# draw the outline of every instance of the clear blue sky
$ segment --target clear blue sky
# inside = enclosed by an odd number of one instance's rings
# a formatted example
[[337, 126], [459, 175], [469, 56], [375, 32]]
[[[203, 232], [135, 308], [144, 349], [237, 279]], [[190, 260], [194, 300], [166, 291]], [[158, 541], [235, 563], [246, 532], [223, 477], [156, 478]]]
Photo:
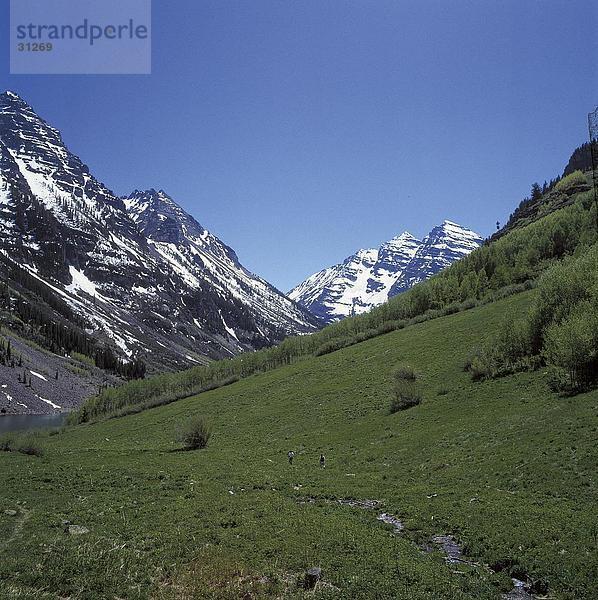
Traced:
[[[562, 171], [571, 150], [586, 139], [586, 114], [598, 101], [598, 3], [594, 0], [434, 0], [243, 0], [153, 0], [153, 73], [149, 76], [9, 76], [7, 42], [1, 44], [0, 88], [16, 90], [44, 117], [62, 131], [66, 144], [88, 164], [94, 174], [120, 195], [136, 188], [163, 188], [202, 223], [235, 249], [244, 264], [285, 291], [313, 272], [343, 259], [358, 248], [377, 245], [406, 229], [420, 236], [447, 217], [489, 235], [497, 219], [504, 222], [535, 180], [549, 179]], [[1, 0], [2, 35], [8, 32], [8, 0]]]

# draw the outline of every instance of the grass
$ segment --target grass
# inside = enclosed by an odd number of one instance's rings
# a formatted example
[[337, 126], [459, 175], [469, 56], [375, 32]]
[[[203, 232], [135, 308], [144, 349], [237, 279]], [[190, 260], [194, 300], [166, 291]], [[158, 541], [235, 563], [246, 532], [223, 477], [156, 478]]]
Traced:
[[[524, 573], [558, 599], [598, 598], [598, 502], [595, 479], [597, 470], [598, 392], [562, 400], [549, 392], [543, 372], [520, 373], [494, 381], [472, 382], [462, 367], [470, 348], [479, 345], [499, 328], [505, 312], [524, 314], [535, 290], [490, 304], [402, 329], [326, 355], [310, 358], [192, 397], [126, 417], [72, 428], [44, 440], [46, 451], [42, 458], [0, 452], [0, 508], [28, 508], [29, 518], [0, 554], [0, 598], [149, 598], [156, 600], [196, 598], [303, 597], [299, 583], [308, 567], [321, 566], [325, 582], [306, 598], [497, 599], [509, 581], [506, 573], [494, 574], [482, 567], [446, 565], [439, 553], [423, 554], [417, 546], [436, 534], [453, 534], [475, 560]], [[393, 368], [408, 363], [420, 374], [424, 403], [407, 411], [388, 415], [388, 385]], [[213, 428], [209, 446], [200, 452], [180, 452], [172, 434], [179, 422], [203, 414]], [[377, 512], [337, 504], [339, 498], [374, 499], [406, 524], [405, 534], [395, 535], [392, 528], [376, 520]], [[70, 537], [62, 524], [63, 519], [90, 529], [88, 534]], [[0, 509], [0, 533], [10, 535], [15, 522]], [[327, 456], [327, 469], [317, 467], [320, 451]], [[297, 453], [292, 468], [285, 455], [291, 448]]]

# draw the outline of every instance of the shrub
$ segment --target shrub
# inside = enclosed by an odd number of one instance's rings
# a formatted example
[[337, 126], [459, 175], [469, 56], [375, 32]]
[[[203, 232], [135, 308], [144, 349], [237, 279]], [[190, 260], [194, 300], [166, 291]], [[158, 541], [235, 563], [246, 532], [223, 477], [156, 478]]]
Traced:
[[15, 443], [13, 435], [8, 434], [4, 434], [0, 439], [0, 451], [4, 451], [8, 452], [12, 451], [15, 447]]
[[548, 364], [552, 366], [552, 388], [560, 391], [573, 392], [587, 388], [598, 380], [598, 307], [586, 301], [577, 306], [571, 314], [559, 324], [553, 324], [547, 328], [545, 336], [544, 355]]
[[427, 313], [417, 315], [409, 320], [409, 324], [412, 325], [419, 324], [427, 321], [431, 318], [430, 317]]
[[40, 442], [41, 433], [37, 432], [27, 432], [12, 434], [6, 434], [0, 438], [0, 451], [13, 452], [19, 452], [27, 455], [42, 456], [44, 453], [44, 449]]
[[349, 345], [350, 345], [349, 340], [345, 338], [339, 338], [341, 339], [332, 340], [323, 344], [316, 349], [313, 356], [321, 356], [330, 353], [334, 352]]
[[568, 316], [578, 303], [589, 298], [592, 281], [596, 276], [593, 271], [598, 265], [598, 259], [595, 264], [585, 258], [581, 260], [567, 259], [548, 270], [541, 278], [538, 286], [539, 292], [530, 316], [530, 333], [533, 352], [539, 353], [543, 345], [545, 331], [552, 323], [559, 323]]
[[407, 365], [400, 365], [393, 370], [391, 375], [392, 379], [392, 383], [390, 407], [390, 413], [392, 414], [402, 410], [405, 410], [421, 403], [422, 397], [417, 380], [417, 375], [413, 368]]
[[465, 364], [464, 369], [470, 373], [473, 381], [479, 381], [495, 377], [497, 373], [496, 357], [494, 352], [489, 347], [483, 347], [481, 348], [477, 348], [472, 351]]
[[348, 340], [347, 346], [356, 344], [373, 338], [378, 336], [379, 332], [375, 329], [368, 329], [364, 331], [357, 334], [351, 339]]
[[41, 456], [44, 454], [44, 450], [39, 442], [40, 434], [36, 432], [27, 432], [18, 438], [16, 445], [16, 450], [23, 454], [35, 456]]
[[188, 450], [202, 449], [206, 447], [211, 435], [211, 431], [205, 418], [201, 416], [197, 416], [192, 418], [188, 421], [180, 426], [177, 438], [184, 446]]
[[523, 320], [517, 320], [508, 315], [501, 327], [500, 333], [481, 349], [474, 351], [465, 367], [475, 380], [490, 378], [524, 369], [537, 368], [544, 360], [550, 371], [550, 387], [555, 390], [571, 393], [592, 387], [598, 383], [598, 246], [594, 245], [585, 252], [565, 259], [553, 266], [543, 274], [538, 283], [538, 293], [529, 315]]
[[405, 327], [405, 321], [399, 320], [393, 320], [389, 321], [386, 321], [379, 325], [376, 330], [378, 335], [383, 335], [391, 332]]
[[499, 357], [502, 364], [508, 368], [516, 368], [525, 357], [531, 353], [531, 337], [529, 324], [526, 319], [518, 319], [513, 315], [509, 314], [504, 319], [495, 343], [495, 353]]
[[555, 189], [559, 191], [565, 192], [570, 189], [578, 186], [588, 184], [585, 175], [581, 171], [577, 170], [563, 178], [556, 184]]
[[460, 304], [461, 303], [453, 302], [443, 308], [441, 312], [443, 316], [445, 316], [458, 313], [461, 309]]
[[420, 404], [422, 400], [421, 396], [416, 393], [411, 392], [407, 392], [402, 394], [391, 397], [390, 408], [390, 413], [393, 414], [400, 411], [405, 410], [412, 407]]
[[71, 358], [78, 361], [86, 364], [90, 366], [95, 366], [95, 362], [94, 359], [78, 352], [72, 352], [71, 354]]
[[402, 381], [406, 380], [411, 381], [417, 381], [417, 375], [415, 371], [411, 366], [407, 365], [400, 365], [394, 369], [391, 375], [394, 381]]

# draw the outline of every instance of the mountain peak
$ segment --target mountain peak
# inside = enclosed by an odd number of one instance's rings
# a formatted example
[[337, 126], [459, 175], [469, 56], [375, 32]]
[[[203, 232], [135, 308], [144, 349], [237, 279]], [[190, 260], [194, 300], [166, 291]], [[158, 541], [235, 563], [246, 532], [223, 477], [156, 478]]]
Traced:
[[470, 244], [481, 245], [482, 239], [480, 235], [474, 231], [455, 222], [448, 220], [444, 220], [441, 225], [438, 226], [433, 229], [428, 236], [429, 239], [433, 237], [445, 237], [457, 240], [462, 240]]
[[24, 102], [23, 101], [18, 94], [10, 90], [7, 90], [1, 94], [0, 93], [0, 97], [5, 97], [11, 99], [18, 100], [22, 102]]
[[467, 234], [472, 234], [476, 237], [481, 237], [477, 233], [470, 229], [460, 224], [450, 220], [445, 220], [437, 227], [445, 231], [460, 232], [469, 233]]
[[157, 190], [153, 187], [145, 190], [136, 189], [131, 192], [128, 197], [123, 197], [123, 199], [133, 200], [142, 198], [154, 200], [166, 199], [172, 202], [174, 202], [170, 196], [162, 189]]
[[416, 240], [418, 238], [416, 238], [410, 233], [411, 232], [405, 231], [400, 234], [394, 237], [383, 245], [387, 245], [401, 243], [408, 241]]
[[126, 197], [121, 197], [129, 214], [139, 225], [141, 221], [145, 222], [153, 216], [162, 215], [161, 219], [168, 218], [178, 221], [185, 221], [192, 218], [162, 189], [150, 188], [146, 190], [140, 190], [136, 189]]
[[28, 113], [37, 117], [36, 113], [29, 104], [16, 93], [10, 90], [7, 90], [0, 94], [0, 112], [4, 112], [8, 111], [13, 112], [18, 111]]
[[212, 245], [217, 248], [217, 253], [228, 256], [235, 264], [239, 261], [234, 251], [209, 232], [193, 217], [178, 204], [162, 189], [158, 190], [152, 188], [142, 191], [136, 189], [127, 197], [122, 198], [129, 216], [137, 225], [142, 233], [149, 239], [159, 243], [185, 244], [189, 239], [201, 245]]
[[450, 220], [444, 220], [441, 225], [434, 227], [423, 240], [416, 239], [411, 233], [405, 231], [381, 245], [378, 250], [360, 250], [340, 264], [314, 274], [289, 292], [290, 297], [328, 323], [359, 313], [365, 312], [441, 270], [478, 247], [482, 240], [478, 234]]
[[132, 204], [136, 204], [143, 201], [148, 202], [154, 199], [157, 193], [153, 188], [145, 190], [135, 189], [127, 196], [121, 196], [126, 205]]

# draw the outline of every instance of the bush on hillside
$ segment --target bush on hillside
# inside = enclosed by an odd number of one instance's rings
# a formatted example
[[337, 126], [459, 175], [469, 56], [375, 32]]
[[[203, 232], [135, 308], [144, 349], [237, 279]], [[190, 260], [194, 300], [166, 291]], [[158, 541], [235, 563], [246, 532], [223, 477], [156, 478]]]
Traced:
[[344, 339], [335, 340], [329, 341], [323, 344], [317, 348], [314, 352], [314, 356], [322, 356], [336, 351], [349, 345], [349, 340]]
[[391, 321], [386, 321], [384, 322], [376, 328], [377, 335], [383, 335], [397, 330], [402, 329], [406, 326], [406, 322], [401, 320], [393, 320]]
[[524, 319], [519, 319], [508, 313], [504, 318], [498, 334], [482, 346], [475, 349], [471, 352], [464, 366], [464, 370], [470, 372], [473, 381], [479, 381], [527, 369], [530, 365], [529, 357], [531, 348], [529, 323]]
[[206, 447], [211, 436], [211, 430], [205, 418], [201, 416], [197, 416], [190, 419], [179, 427], [177, 439], [183, 443], [185, 449], [189, 450], [202, 449]]
[[35, 456], [42, 456], [44, 453], [44, 449], [40, 442], [40, 435], [35, 432], [27, 432], [19, 437], [17, 442], [16, 449], [19, 452], [23, 454]]
[[486, 346], [475, 348], [469, 355], [463, 369], [469, 372], [473, 381], [479, 381], [495, 377], [497, 373], [497, 361], [494, 353], [491, 347]]
[[391, 414], [413, 407], [421, 403], [422, 399], [422, 395], [418, 383], [418, 377], [413, 368], [407, 365], [400, 365], [394, 369], [391, 375], [392, 380], [390, 410]]
[[509, 369], [516, 370], [522, 361], [530, 354], [531, 344], [531, 337], [529, 324], [526, 319], [518, 319], [514, 315], [510, 314], [504, 318], [496, 340], [496, 346], [495, 351], [497, 355], [501, 357], [501, 361], [504, 366]]
[[4, 451], [8, 452], [12, 451], [15, 446], [14, 437], [10, 434], [6, 434], [0, 437], [0, 451]]
[[596, 384], [598, 379], [598, 305], [586, 301], [579, 304], [562, 322], [553, 324], [548, 327], [545, 334], [545, 340], [543, 352], [547, 363], [551, 366], [551, 387], [556, 390], [570, 393], [589, 388]]
[[475, 380], [494, 377], [544, 363], [550, 368], [552, 389], [568, 393], [573, 393], [596, 386], [598, 382], [598, 245], [594, 245], [586, 252], [566, 259], [547, 270], [538, 282], [538, 293], [531, 311], [525, 319], [517, 321], [510, 317], [504, 322], [500, 332], [483, 348], [474, 352], [468, 363], [467, 368]]
[[42, 435], [40, 432], [27, 431], [25, 432], [5, 435], [0, 438], [0, 451], [13, 452], [17, 452], [28, 455], [37, 456], [43, 456], [44, 450], [43, 445], [39, 442]]
[[407, 365], [398, 365], [393, 371], [391, 375], [394, 381], [410, 381], [415, 382], [417, 379], [417, 375], [415, 371], [411, 366]]
[[556, 190], [564, 192], [578, 186], [588, 184], [585, 175], [580, 171], [578, 170], [566, 176], [557, 183], [555, 187]]

